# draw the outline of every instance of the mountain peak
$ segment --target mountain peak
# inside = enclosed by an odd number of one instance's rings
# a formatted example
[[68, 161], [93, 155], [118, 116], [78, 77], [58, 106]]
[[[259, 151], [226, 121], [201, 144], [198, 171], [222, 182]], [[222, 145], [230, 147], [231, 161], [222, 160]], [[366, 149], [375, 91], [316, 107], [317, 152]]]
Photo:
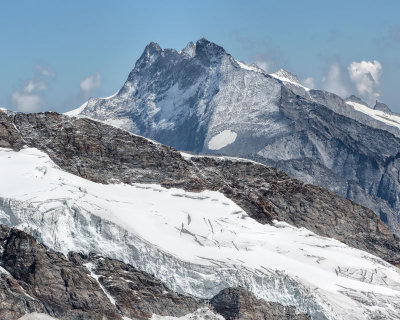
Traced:
[[186, 47], [182, 49], [180, 53], [189, 57], [194, 57], [196, 54], [196, 44], [193, 42], [191, 41], [185, 46]]
[[209, 62], [213, 62], [217, 60], [223, 56], [226, 55], [226, 51], [220, 46], [210, 41], [205, 38], [201, 38], [201, 39], [197, 41], [195, 45], [196, 49], [196, 56], [201, 60], [205, 62], [207, 61]]
[[345, 99], [345, 102], [353, 102], [369, 107], [367, 108], [371, 108], [367, 103], [360, 98], [354, 95], [352, 95]]
[[150, 64], [155, 60], [155, 56], [156, 56], [163, 51], [159, 44], [154, 42], [150, 42], [145, 48], [145, 49], [140, 57], [137, 61], [135, 67], [140, 69], [145, 67]]
[[300, 83], [296, 75], [293, 74], [288, 71], [281, 68], [277, 71], [273, 73], [269, 74], [272, 76], [280, 80], [285, 81], [294, 82], [292, 83], [300, 84]]
[[146, 47], [144, 52], [152, 53], [162, 51], [162, 50], [159, 44], [154, 42], [150, 42]]
[[375, 106], [372, 108], [375, 110], [379, 110], [387, 113], [391, 113], [392, 112], [390, 108], [385, 104], [376, 100]]

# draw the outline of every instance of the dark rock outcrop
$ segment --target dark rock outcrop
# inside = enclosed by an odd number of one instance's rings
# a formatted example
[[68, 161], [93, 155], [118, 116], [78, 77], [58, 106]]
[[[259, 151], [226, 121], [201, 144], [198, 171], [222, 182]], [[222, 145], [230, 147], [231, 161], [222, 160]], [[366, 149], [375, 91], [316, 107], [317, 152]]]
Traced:
[[80, 319], [102, 319], [103, 315], [108, 319], [121, 319], [119, 312], [110, 302], [95, 279], [89, 276], [88, 271], [85, 267], [75, 265], [66, 259], [62, 254], [54, 252], [37, 243], [33, 237], [21, 231], [0, 225], [0, 241], [3, 245], [0, 260], [3, 268], [9, 273], [2, 277], [2, 286], [6, 287], [0, 292], [4, 297], [0, 304], [0, 319], [12, 319], [11, 315], [16, 318], [26, 313], [37, 312], [46, 313], [57, 318]]
[[241, 288], [228, 288], [223, 290], [211, 299], [210, 302], [215, 311], [222, 315], [227, 320], [268, 320], [272, 319], [281, 320], [305, 320], [310, 319], [307, 315], [296, 312], [296, 308], [284, 306], [278, 303], [268, 302], [258, 299], [251, 293]]
[[[154, 314], [179, 317], [193, 312], [202, 307], [206, 306], [207, 301], [194, 298], [178, 294], [168, 289], [162, 282], [147, 274], [138, 270], [131, 266], [119, 261], [112, 259], [93, 256], [89, 256], [86, 260], [91, 261], [95, 266], [93, 272], [99, 276], [99, 281], [115, 300], [117, 306], [121, 313], [130, 318], [139, 319], [148, 319]], [[86, 263], [84, 260], [79, 263]]]

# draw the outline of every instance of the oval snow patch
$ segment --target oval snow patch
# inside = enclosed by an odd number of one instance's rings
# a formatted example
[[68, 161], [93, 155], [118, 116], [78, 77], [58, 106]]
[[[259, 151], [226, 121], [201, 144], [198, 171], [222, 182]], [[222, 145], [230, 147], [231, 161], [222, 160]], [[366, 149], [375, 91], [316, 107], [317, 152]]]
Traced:
[[218, 150], [228, 145], [233, 143], [236, 139], [237, 135], [237, 133], [230, 130], [224, 130], [210, 139], [208, 143], [208, 148], [211, 150]]

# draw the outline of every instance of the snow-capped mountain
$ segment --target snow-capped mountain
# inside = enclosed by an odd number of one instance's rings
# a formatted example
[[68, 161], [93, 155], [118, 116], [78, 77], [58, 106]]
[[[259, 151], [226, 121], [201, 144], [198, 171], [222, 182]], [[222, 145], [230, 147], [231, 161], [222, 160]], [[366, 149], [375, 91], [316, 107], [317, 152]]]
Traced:
[[374, 109], [352, 99], [344, 100], [335, 94], [319, 90], [312, 90], [301, 85], [295, 76], [284, 70], [269, 75], [256, 66], [237, 61], [221, 47], [203, 38], [195, 43], [189, 43], [184, 50], [162, 49], [157, 43], [149, 43], [120, 91], [111, 97], [103, 99], [92, 98], [79, 109], [69, 114], [91, 117], [161, 142], [178, 149], [197, 153], [218, 154], [248, 158], [277, 167], [305, 182], [319, 185], [370, 208], [388, 224], [393, 232], [400, 234], [400, 164], [398, 157], [400, 146], [400, 117], [386, 111], [379, 105]]
[[0, 312], [6, 314], [45, 313], [53, 317], [69, 319], [101, 319], [104, 315], [111, 319], [160, 319], [171, 316], [184, 319], [247, 319], [251, 316], [261, 319], [371, 319], [400, 319], [397, 311], [400, 304], [400, 272], [397, 266], [400, 262], [400, 244], [381, 220], [371, 211], [319, 187], [305, 184], [277, 170], [251, 161], [235, 158], [194, 156], [182, 153], [158, 143], [91, 119], [63, 116], [55, 113], [33, 114], [17, 114], [0, 111], [0, 174], [7, 182], [0, 185], [0, 223], [23, 231], [0, 227], [0, 297], [6, 297], [7, 304], [0, 304]]

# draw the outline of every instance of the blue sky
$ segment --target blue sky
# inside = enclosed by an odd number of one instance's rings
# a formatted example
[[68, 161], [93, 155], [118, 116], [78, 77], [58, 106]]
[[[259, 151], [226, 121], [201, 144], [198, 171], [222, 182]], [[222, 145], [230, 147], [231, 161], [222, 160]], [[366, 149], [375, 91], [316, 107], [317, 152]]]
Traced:
[[222, 46], [237, 59], [250, 63], [256, 62], [271, 72], [282, 67], [294, 73], [304, 82], [318, 89], [326, 89], [344, 96], [355, 94], [371, 102], [377, 98], [386, 103], [395, 111], [400, 112], [400, 1], [232, 1], [100, 1], [56, 1], [0, 1], [0, 106], [13, 110], [32, 111], [51, 110], [63, 112], [78, 106], [91, 96], [98, 97], [111, 95], [120, 88], [146, 45], [151, 41], [157, 42], [163, 47], [181, 49], [191, 40], [195, 41], [204, 37]]

